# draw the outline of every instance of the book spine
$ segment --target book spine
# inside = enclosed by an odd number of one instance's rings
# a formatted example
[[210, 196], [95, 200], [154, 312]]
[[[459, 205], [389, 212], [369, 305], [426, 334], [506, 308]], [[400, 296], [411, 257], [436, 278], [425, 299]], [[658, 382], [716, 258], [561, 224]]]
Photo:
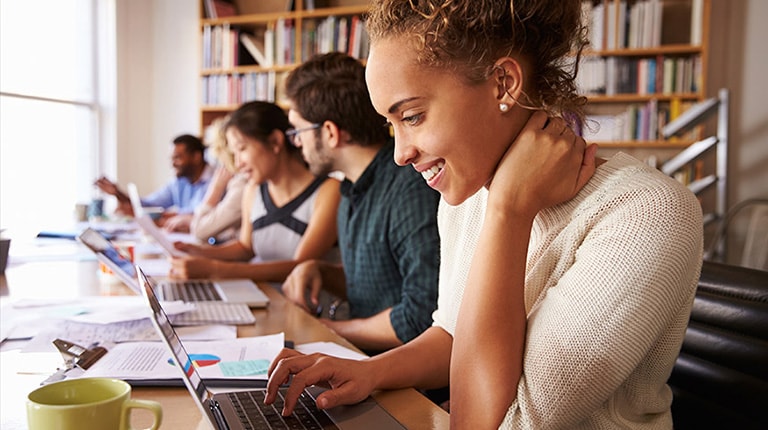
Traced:
[[211, 51], [212, 41], [211, 26], [206, 24], [203, 28], [202, 45], [203, 50], [202, 61], [202, 68], [205, 70], [209, 70], [211, 67]]
[[702, 45], [702, 37], [703, 5], [703, 0], [692, 0], [691, 12], [690, 35], [690, 41], [691, 45]]

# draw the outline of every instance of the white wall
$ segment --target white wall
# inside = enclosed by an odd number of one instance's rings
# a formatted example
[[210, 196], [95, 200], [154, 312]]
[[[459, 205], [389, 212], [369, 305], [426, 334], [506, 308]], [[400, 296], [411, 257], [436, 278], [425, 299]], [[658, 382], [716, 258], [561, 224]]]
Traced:
[[[738, 176], [732, 189], [733, 198], [730, 203], [734, 204], [747, 198], [759, 196], [768, 198], [768, 87], [765, 82], [768, 75], [768, 58], [765, 41], [768, 40], [768, 2], [761, 0], [749, 0], [744, 16], [743, 64], [739, 71], [738, 65], [731, 78], [742, 82], [742, 90], [737, 101], [739, 106], [739, 115], [732, 115], [734, 134], [731, 138], [737, 141], [739, 151], [734, 154], [731, 165]], [[733, 25], [740, 26], [740, 22], [734, 22]], [[723, 4], [726, 0], [718, 0]]]
[[768, 26], [764, 25], [768, 17], [768, 2], [761, 0], [713, 0], [711, 46], [709, 93], [714, 95], [718, 88], [725, 87], [730, 89], [731, 106], [730, 115], [730, 137], [731, 147], [729, 168], [730, 190], [729, 203], [732, 205], [747, 198], [758, 196], [768, 197], [768, 100], [768, 90], [765, 79], [768, 74], [768, 58], [765, 43], [768, 38]]
[[[730, 92], [730, 112], [728, 196], [728, 206], [732, 207], [742, 201], [756, 197], [768, 198], [768, 87], [765, 80], [768, 75], [768, 59], [765, 44], [768, 39], [768, 0], [713, 0], [710, 39], [711, 54], [709, 65], [708, 93], [714, 96], [719, 88], [728, 88]], [[728, 262], [738, 264], [740, 260], [751, 210], [747, 208], [734, 218], [728, 230]]]
[[173, 177], [170, 161], [171, 142], [174, 137], [184, 133], [199, 134], [198, 96], [199, 78], [199, 2], [195, 0], [117, 0], [117, 100], [117, 162], [113, 172], [119, 183], [135, 182], [143, 193], [151, 192]]

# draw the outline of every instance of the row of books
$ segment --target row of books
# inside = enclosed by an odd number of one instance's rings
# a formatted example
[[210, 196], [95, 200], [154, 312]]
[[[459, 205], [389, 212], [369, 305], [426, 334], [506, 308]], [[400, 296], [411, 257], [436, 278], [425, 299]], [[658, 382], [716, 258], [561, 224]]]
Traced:
[[600, 57], [586, 56], [582, 60], [577, 78], [577, 82], [580, 92], [585, 95], [650, 94], [661, 94], [694, 93], [700, 91], [702, 76], [702, 65], [700, 55], [693, 56], [673, 57], [660, 55], [655, 57], [645, 58], [623, 57]]
[[202, 86], [201, 90], [203, 106], [232, 106], [255, 100], [261, 100], [275, 102], [276, 97], [275, 90], [276, 86], [275, 79], [275, 72], [265, 72], [261, 73], [229, 74], [215, 74], [202, 77]]
[[[643, 104], [631, 104], [623, 111], [614, 115], [591, 115], [587, 117], [585, 126], [580, 132], [588, 142], [631, 141], [652, 141], [663, 140], [661, 133], [662, 128], [670, 121], [676, 118], [690, 105], [675, 98], [668, 104], [660, 105], [657, 100], [653, 99]], [[689, 135], [682, 137], [686, 139], [695, 139], [697, 131], [693, 130]]]
[[696, 45], [701, 44], [703, 9], [703, 0], [692, 0], [688, 2], [656, 0], [621, 1], [595, 2], [591, 0], [583, 0], [582, 5], [582, 15], [589, 32], [591, 48], [596, 51], [619, 49], [651, 48], [666, 44], [680, 43]]
[[231, 0], [204, 0], [203, 3], [206, 17], [214, 19], [227, 17], [237, 15], [236, 7]]
[[662, 13], [662, 8], [659, 0], [641, 0], [629, 6], [625, 0], [619, 3], [612, 2], [594, 4], [590, 1], [583, 1], [583, 16], [587, 21], [589, 30], [591, 47], [596, 50], [630, 48], [642, 48], [655, 47], [661, 45]]
[[305, 60], [316, 54], [338, 51], [359, 59], [367, 57], [369, 47], [367, 34], [363, 20], [357, 15], [349, 17], [339, 17], [333, 16], [316, 20], [304, 20], [301, 37], [300, 52], [296, 53], [296, 30], [293, 19], [279, 19], [253, 31], [247, 31], [234, 27], [227, 23], [213, 26], [207, 25], [203, 27], [202, 46], [203, 50], [203, 70], [227, 70], [237, 66], [256, 64], [265, 67], [289, 65]]
[[203, 26], [202, 45], [203, 52], [202, 59], [202, 70], [226, 70], [237, 66], [257, 64], [266, 67], [277, 65], [291, 64], [295, 61], [292, 55], [292, 48], [294, 38], [292, 28], [292, 20], [279, 19], [273, 24], [261, 29], [260, 34], [251, 33], [232, 26], [228, 23], [213, 26], [207, 25]]
[[239, 31], [235, 29], [230, 28], [229, 23], [224, 25], [214, 26], [205, 25], [203, 29], [203, 42], [202, 69], [219, 69], [230, 68], [241, 64], [239, 45]]
[[364, 21], [358, 15], [348, 16], [330, 16], [322, 19], [312, 20], [304, 20], [303, 24], [301, 44], [301, 58], [307, 59], [316, 54], [332, 52], [344, 52], [355, 58], [362, 59], [367, 57], [369, 48], [369, 41]]

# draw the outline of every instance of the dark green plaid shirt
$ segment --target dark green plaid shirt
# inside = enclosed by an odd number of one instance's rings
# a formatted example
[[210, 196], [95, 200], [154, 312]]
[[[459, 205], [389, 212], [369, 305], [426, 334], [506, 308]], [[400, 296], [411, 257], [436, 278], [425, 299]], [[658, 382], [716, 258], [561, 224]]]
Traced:
[[412, 168], [396, 166], [393, 158], [394, 146], [391, 142], [381, 149], [356, 183], [345, 180], [341, 187], [342, 198], [338, 210], [339, 243], [346, 280], [346, 290], [352, 318], [368, 318], [392, 306], [390, 320], [395, 332], [402, 343], [411, 340], [431, 325], [433, 312], [437, 304], [439, 260], [439, 239], [436, 219], [439, 193], [427, 186], [421, 175]]

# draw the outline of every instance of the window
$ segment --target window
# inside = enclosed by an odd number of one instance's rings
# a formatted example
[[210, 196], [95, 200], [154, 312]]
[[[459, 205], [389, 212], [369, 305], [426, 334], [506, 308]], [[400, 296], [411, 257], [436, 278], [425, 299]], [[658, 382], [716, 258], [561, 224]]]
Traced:
[[0, 0], [0, 227], [9, 230], [11, 235], [33, 233], [41, 230], [73, 225], [75, 203], [89, 201], [94, 190], [92, 183], [100, 171], [102, 146], [111, 140], [105, 137], [115, 133], [103, 127], [110, 104], [104, 101], [115, 98], [103, 89], [113, 87], [114, 53], [114, 0]]

